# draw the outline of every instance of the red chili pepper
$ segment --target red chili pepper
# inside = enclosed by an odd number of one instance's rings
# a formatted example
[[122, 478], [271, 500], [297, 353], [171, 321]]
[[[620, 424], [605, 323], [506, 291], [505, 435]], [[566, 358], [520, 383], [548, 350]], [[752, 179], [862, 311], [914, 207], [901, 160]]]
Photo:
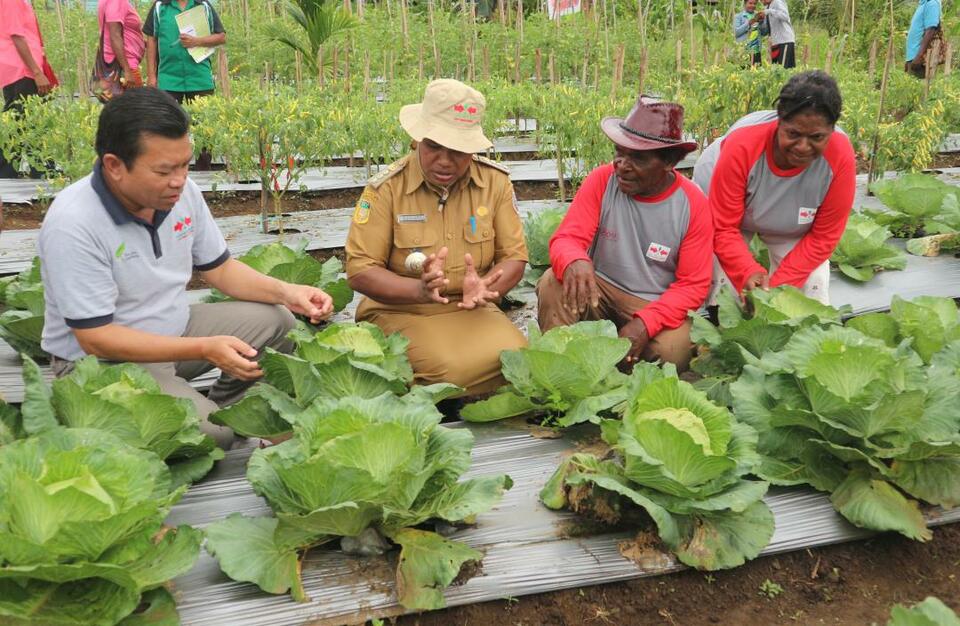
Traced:
[[276, 192], [280, 192], [280, 186], [278, 181], [277, 178], [274, 178], [274, 189]]
[[267, 169], [266, 168], [266, 160], [264, 156], [260, 156], [260, 166], [261, 170]]
[[295, 167], [295, 161], [293, 157], [291, 156], [292, 157], [288, 157], [288, 168], [291, 172]]

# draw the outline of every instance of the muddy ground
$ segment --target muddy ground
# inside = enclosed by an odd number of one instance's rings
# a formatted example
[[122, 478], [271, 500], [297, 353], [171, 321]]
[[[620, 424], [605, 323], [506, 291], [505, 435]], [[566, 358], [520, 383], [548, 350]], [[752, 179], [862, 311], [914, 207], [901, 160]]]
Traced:
[[394, 623], [400, 626], [593, 626], [634, 625], [638, 626], [791, 625], [824, 624], [850, 626], [886, 624], [892, 604], [917, 602], [932, 594], [960, 612], [960, 524], [938, 527], [931, 542], [919, 543], [890, 533], [865, 541], [829, 546], [756, 559], [735, 570], [707, 573], [689, 570], [670, 575], [513, 598], [398, 618]]

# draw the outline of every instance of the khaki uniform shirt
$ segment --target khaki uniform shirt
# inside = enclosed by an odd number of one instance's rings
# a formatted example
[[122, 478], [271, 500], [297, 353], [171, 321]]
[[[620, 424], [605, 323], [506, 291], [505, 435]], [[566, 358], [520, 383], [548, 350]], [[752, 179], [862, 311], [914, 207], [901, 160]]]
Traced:
[[448, 194], [425, 181], [415, 150], [390, 166], [387, 171], [370, 180], [356, 206], [346, 245], [346, 273], [350, 278], [373, 267], [383, 267], [401, 276], [419, 278], [419, 274], [407, 270], [404, 263], [408, 255], [417, 250], [428, 256], [445, 246], [449, 249], [444, 270], [450, 282], [445, 294], [451, 301], [446, 305], [437, 303], [388, 305], [365, 298], [358, 309], [357, 320], [374, 311], [397, 311], [430, 315], [454, 310], [461, 294], [465, 268], [464, 254], [470, 252], [478, 272], [482, 277], [497, 263], [510, 260], [527, 261], [527, 250], [513, 188], [506, 169], [492, 161], [475, 156], [466, 175], [451, 187]]

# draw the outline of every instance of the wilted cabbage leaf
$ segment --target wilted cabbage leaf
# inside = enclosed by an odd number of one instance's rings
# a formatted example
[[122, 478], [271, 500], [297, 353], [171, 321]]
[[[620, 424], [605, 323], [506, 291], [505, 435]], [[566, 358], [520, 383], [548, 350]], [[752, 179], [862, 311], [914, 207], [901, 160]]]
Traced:
[[[773, 536], [774, 517], [762, 499], [769, 483], [746, 479], [759, 460], [755, 450], [757, 435], [752, 427], [736, 422], [729, 411], [709, 401], [704, 394], [674, 377], [664, 377], [647, 384], [629, 400], [622, 421], [607, 420], [603, 426], [603, 436], [617, 454], [606, 461], [589, 454], [577, 454], [564, 461], [541, 492], [541, 501], [550, 508], [568, 507], [613, 524], [625, 520], [630, 506], [641, 507], [656, 524], [661, 541], [684, 563], [702, 569], [711, 570], [735, 567], [757, 556]], [[570, 494], [585, 487], [589, 489], [589, 496]]]
[[426, 396], [412, 395], [400, 398], [387, 393], [375, 398], [318, 398], [294, 423], [294, 437], [282, 444], [254, 451], [246, 473], [256, 492], [267, 500], [276, 518], [250, 518], [234, 515], [207, 528], [207, 549], [218, 558], [225, 573], [236, 580], [251, 581], [272, 594], [292, 590], [293, 599], [306, 600], [297, 564], [299, 551], [343, 537], [355, 538], [371, 529], [402, 547], [397, 575], [399, 602], [410, 609], [430, 609], [443, 607], [442, 589], [452, 582], [464, 562], [481, 558], [481, 553], [416, 527], [430, 520], [469, 521], [497, 503], [512, 481], [504, 475], [458, 480], [470, 466], [473, 437], [469, 430], [440, 427], [441, 415]]
[[4, 624], [115, 625], [139, 606], [142, 594], [191, 569], [198, 555], [202, 534], [187, 526], [162, 532], [162, 521], [186, 488], [170, 491], [171, 473], [155, 454], [129, 446], [105, 431], [54, 427], [36, 436], [0, 447], [0, 617]]

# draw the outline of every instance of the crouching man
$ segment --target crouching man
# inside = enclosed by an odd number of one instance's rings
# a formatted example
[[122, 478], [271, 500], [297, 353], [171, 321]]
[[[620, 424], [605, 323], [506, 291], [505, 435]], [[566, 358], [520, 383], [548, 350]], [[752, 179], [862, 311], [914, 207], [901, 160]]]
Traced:
[[[295, 323], [293, 312], [317, 322], [332, 313], [332, 298], [317, 288], [272, 279], [233, 259], [198, 187], [187, 176], [192, 153], [188, 115], [172, 97], [152, 87], [128, 91], [110, 101], [101, 112], [96, 138], [97, 160], [91, 174], [58, 193], [43, 223], [38, 241], [46, 303], [42, 348], [50, 354], [55, 375], [62, 376], [72, 371], [74, 361], [90, 354], [107, 361], [139, 363], [149, 371], [165, 393], [193, 401], [203, 422], [202, 429], [225, 448], [233, 439], [232, 431], [211, 424], [204, 418], [219, 407], [236, 402], [262, 373], [257, 358], [267, 346], [284, 352], [292, 347], [285, 336]], [[211, 285], [236, 300], [231, 302], [189, 305], [186, 289], [194, 269]], [[223, 373], [207, 396], [200, 394], [187, 381], [217, 366]]]
[[713, 228], [705, 196], [698, 187], [675, 170], [675, 165], [697, 145], [682, 139], [683, 107], [673, 103], [660, 103], [642, 96], [626, 118], [605, 118], [600, 127], [615, 145], [614, 162], [598, 167], [587, 176], [550, 243], [551, 266], [537, 285], [540, 327], [543, 331], [584, 320], [609, 319], [615, 323], [621, 335], [633, 343], [626, 359], [629, 364], [642, 359], [672, 362], [682, 371], [688, 366], [692, 353], [688, 313], [702, 306], [711, 282]]

